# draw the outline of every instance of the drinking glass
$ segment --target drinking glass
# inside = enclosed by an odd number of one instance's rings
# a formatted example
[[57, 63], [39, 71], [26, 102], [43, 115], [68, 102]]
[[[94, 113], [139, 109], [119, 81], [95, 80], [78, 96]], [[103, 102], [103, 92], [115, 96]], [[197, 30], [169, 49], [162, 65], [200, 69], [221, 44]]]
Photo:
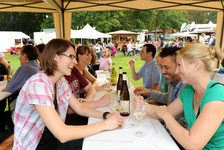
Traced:
[[110, 71], [106, 71], [106, 76], [105, 74], [106, 79], [104, 83], [105, 84], [107, 84], [109, 81], [109, 86], [105, 87], [104, 86], [104, 91], [109, 94], [111, 91], [112, 93], [111, 82], [111, 76]]
[[120, 103], [119, 99], [121, 99], [117, 97], [119, 96], [115, 91], [111, 93], [111, 107], [114, 113], [120, 113], [120, 110], [121, 112], [123, 108], [122, 107], [120, 104]]
[[138, 136], [143, 136], [143, 132], [142, 132], [140, 127], [138, 127], [140, 124], [142, 119], [143, 119], [146, 114], [145, 110], [144, 112], [145, 106], [145, 99], [144, 101], [143, 97], [139, 96], [136, 96], [137, 99], [141, 99], [141, 103], [140, 101], [137, 108], [136, 107], [133, 113], [133, 117], [136, 119], [135, 122], [137, 129], [137, 131], [135, 131], [135, 135]]

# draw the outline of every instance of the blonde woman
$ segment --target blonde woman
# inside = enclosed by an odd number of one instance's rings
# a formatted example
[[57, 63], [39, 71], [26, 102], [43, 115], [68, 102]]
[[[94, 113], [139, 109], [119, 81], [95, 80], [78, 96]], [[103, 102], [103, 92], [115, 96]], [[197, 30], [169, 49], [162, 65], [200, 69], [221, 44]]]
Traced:
[[[220, 84], [215, 81], [210, 79], [210, 72], [214, 70], [216, 66], [218, 59], [223, 59], [220, 53], [217, 49], [201, 44], [194, 44], [187, 46], [177, 52], [177, 67], [176, 71], [180, 76], [183, 82], [186, 86], [176, 100], [167, 106], [154, 106], [147, 103], [145, 110], [149, 115], [155, 118], [164, 120], [164, 121], [175, 139], [186, 149], [224, 149], [224, 86]], [[184, 111], [186, 121], [190, 129], [188, 130], [184, 128], [173, 118]], [[142, 97], [135, 100], [137, 107], [142, 104]]]

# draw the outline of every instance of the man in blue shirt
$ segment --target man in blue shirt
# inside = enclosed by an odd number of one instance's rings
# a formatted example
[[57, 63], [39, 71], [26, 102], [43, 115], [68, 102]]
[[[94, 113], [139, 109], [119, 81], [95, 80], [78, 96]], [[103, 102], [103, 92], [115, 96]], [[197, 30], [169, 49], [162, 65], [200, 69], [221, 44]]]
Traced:
[[25, 83], [32, 75], [36, 74], [39, 70], [39, 65], [36, 60], [38, 56], [37, 50], [34, 46], [30, 45], [27, 45], [23, 47], [20, 53], [19, 59], [21, 64], [21, 65], [17, 70], [13, 76], [10, 82], [9, 81], [6, 87], [6, 91], [12, 93], [14, 93], [19, 92], [22, 87]]
[[141, 60], [145, 61], [145, 63], [140, 69], [137, 73], [135, 70], [135, 64], [134, 60], [131, 60], [129, 63], [133, 80], [138, 80], [142, 78], [143, 78], [143, 82], [144, 88], [157, 90], [159, 87], [159, 85], [161, 77], [161, 71], [159, 66], [157, 66], [156, 59], [154, 58], [156, 53], [156, 48], [151, 44], [146, 44], [144, 45], [143, 45], [142, 49], [140, 52], [140, 56]]

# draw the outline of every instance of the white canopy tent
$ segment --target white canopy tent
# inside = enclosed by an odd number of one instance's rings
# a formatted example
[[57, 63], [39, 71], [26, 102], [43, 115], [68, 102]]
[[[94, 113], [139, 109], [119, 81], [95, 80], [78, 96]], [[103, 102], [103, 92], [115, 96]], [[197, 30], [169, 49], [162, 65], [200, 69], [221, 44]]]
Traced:
[[21, 46], [23, 46], [22, 40], [23, 38], [26, 39], [30, 38], [30, 37], [22, 32], [16, 31], [0, 31], [0, 50], [1, 52], [5, 52], [12, 47], [15, 47], [15, 43], [16, 45], [15, 40], [17, 39], [21, 41]]
[[76, 38], [85, 39], [91, 39], [106, 38], [110, 38], [113, 36], [103, 33], [102, 33], [98, 31], [93, 28], [88, 24], [82, 29], [78, 30], [71, 30], [71, 38], [73, 38], [78, 39]]
[[179, 32], [172, 34], [169, 36], [174, 37], [197, 37], [197, 34], [192, 34], [188, 32]]

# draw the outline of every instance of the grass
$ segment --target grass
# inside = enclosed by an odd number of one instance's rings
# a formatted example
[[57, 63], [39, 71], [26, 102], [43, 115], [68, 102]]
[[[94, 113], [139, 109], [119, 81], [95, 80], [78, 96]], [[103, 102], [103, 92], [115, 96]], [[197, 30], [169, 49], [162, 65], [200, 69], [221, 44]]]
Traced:
[[[142, 79], [137, 81], [134, 81], [131, 76], [130, 67], [128, 64], [128, 62], [134, 57], [130, 56], [124, 56], [123, 53], [119, 52], [118, 52], [114, 58], [112, 58], [113, 63], [115, 63], [115, 67], [117, 75], [118, 78], [119, 71], [119, 67], [121, 67], [123, 68], [123, 72], [127, 72], [128, 79], [129, 79], [134, 86], [134, 87], [138, 87], [143, 86], [143, 82]], [[10, 61], [10, 65], [11, 65], [14, 71], [15, 72], [20, 66], [19, 55], [15, 55], [5, 54], [6, 58], [7, 56], [7, 61]], [[136, 71], [138, 71], [144, 63], [144, 62], [140, 60], [140, 56], [138, 56], [137, 59], [137, 61], [135, 61], [135, 65]]]

